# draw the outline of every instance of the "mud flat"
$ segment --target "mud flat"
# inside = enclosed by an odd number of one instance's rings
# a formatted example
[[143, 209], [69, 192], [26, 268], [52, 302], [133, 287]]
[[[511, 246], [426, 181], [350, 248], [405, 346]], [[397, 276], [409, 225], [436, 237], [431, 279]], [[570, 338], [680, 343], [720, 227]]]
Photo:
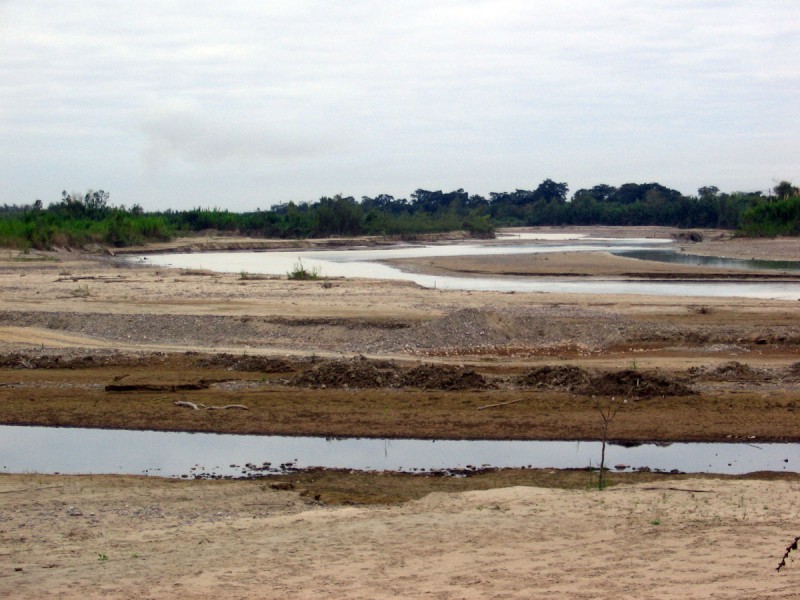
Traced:
[[[444, 291], [385, 281], [329, 280], [301, 282], [199, 271], [140, 268], [112, 257], [63, 252], [22, 254], [3, 250], [0, 254], [0, 413], [1, 423], [262, 433], [466, 438], [597, 439], [601, 425], [592, 400], [623, 396], [629, 400], [609, 431], [618, 440], [800, 440], [800, 326], [796, 301]], [[226, 482], [127, 477], [0, 476], [0, 587], [11, 597], [84, 597], [101, 594], [119, 597], [417, 597], [431, 591], [442, 597], [529, 597], [538, 593], [594, 597], [783, 597], [796, 589], [800, 572], [792, 562], [779, 574], [773, 570], [796, 530], [798, 479], [793, 475], [760, 475], [758, 480], [613, 473], [611, 489], [591, 492], [591, 473], [527, 472], [484, 472], [460, 480], [386, 474], [304, 473], [273, 480]], [[720, 255], [783, 259], [800, 256], [796, 239], [768, 243], [725, 239], [704, 231], [704, 241], [690, 246], [693, 254], [709, 248]], [[631, 261], [599, 254], [582, 264], [567, 256], [547, 257], [548, 274], [634, 276]], [[248, 405], [248, 411], [193, 411], [174, 402]], [[477, 266], [485, 272], [513, 275], [521, 265], [493, 260]], [[428, 267], [454, 272], [465, 266], [441, 261]], [[594, 230], [595, 235], [624, 235], [621, 231]]]

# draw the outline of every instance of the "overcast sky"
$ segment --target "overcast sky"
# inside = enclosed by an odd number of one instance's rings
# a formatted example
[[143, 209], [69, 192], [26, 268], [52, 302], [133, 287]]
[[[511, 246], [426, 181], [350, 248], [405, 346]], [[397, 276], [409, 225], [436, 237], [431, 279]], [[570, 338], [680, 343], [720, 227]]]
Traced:
[[724, 191], [768, 189], [784, 178], [800, 184], [800, 3], [796, 0], [550, 0], [432, 1], [412, 0], [134, 1], [0, 0], [0, 204], [58, 201], [61, 191], [107, 190], [114, 205], [140, 203], [145, 209], [207, 207], [249, 210], [285, 201], [309, 201], [338, 193], [358, 197], [386, 193], [405, 198], [416, 189], [464, 189], [473, 194], [535, 188], [545, 177], [569, 183], [570, 192], [601, 183], [658, 182], [692, 195], [702, 185], [715, 185]]

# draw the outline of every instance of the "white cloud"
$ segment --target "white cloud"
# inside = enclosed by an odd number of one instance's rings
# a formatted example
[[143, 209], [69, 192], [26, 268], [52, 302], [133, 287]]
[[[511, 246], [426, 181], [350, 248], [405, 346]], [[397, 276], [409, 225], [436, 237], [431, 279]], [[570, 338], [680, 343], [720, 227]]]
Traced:
[[[690, 193], [702, 184], [748, 188], [767, 187], [772, 176], [800, 179], [800, 125], [795, 115], [800, 92], [800, 6], [795, 1], [701, 0], [531, 2], [520, 0], [369, 1], [288, 0], [265, 3], [186, 1], [112, 3], [96, 0], [68, 4], [50, 0], [5, 0], [0, 7], [0, 168], [7, 195], [0, 202], [21, 202], [65, 188], [102, 187], [118, 202], [163, 203], [155, 184], [168, 188], [175, 203], [194, 202], [205, 193], [217, 200], [238, 184], [237, 198], [255, 198], [261, 204], [333, 193], [406, 195], [418, 187], [465, 188], [476, 194], [535, 185], [546, 176], [568, 181], [573, 189], [603, 181], [614, 183], [655, 179]], [[34, 181], [14, 173], [40, 173]]]
[[268, 123], [262, 123], [255, 119], [247, 120], [242, 117], [236, 117], [223, 120], [208, 117], [194, 107], [159, 107], [142, 120], [142, 128], [147, 140], [144, 158], [149, 168], [161, 168], [174, 157], [200, 163], [204, 166], [234, 159], [243, 160], [265, 158], [290, 159], [323, 153], [325, 146], [322, 136], [314, 137], [307, 133], [293, 132], [286, 128], [277, 128]]

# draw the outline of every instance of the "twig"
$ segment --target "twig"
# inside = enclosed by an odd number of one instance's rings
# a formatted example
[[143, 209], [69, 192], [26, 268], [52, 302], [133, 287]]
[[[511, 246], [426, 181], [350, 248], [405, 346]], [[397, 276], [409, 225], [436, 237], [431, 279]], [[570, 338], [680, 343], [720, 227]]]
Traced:
[[522, 401], [522, 399], [516, 399], [518, 400], [514, 400], [506, 402], [500, 403], [481, 406], [476, 409], [478, 410], [482, 410], [488, 408], [503, 406], [515, 403]]

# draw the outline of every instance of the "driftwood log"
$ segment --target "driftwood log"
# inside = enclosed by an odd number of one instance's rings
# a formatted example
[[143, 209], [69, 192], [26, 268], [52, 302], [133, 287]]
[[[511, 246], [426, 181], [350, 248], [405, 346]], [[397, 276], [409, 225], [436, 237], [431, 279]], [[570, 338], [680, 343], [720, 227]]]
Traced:
[[175, 401], [174, 403], [176, 406], [189, 408], [195, 410], [205, 409], [206, 410], [222, 410], [231, 409], [250, 410], [247, 406], [235, 404], [222, 406], [209, 406], [199, 403], [195, 403], [187, 401]]

